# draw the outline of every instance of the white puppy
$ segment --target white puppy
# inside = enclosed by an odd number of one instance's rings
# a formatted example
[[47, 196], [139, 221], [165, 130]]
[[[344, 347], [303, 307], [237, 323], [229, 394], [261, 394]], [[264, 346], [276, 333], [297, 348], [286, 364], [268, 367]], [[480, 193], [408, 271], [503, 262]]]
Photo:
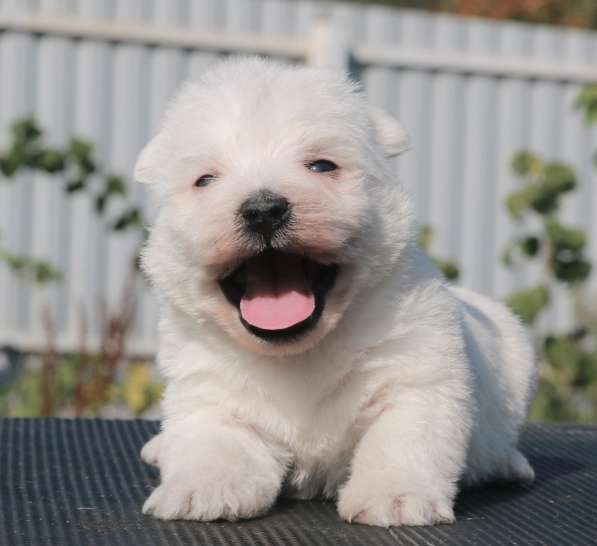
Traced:
[[302, 498], [321, 496], [335, 499], [342, 519], [374, 525], [419, 525], [453, 521], [453, 505], [459, 481], [472, 484], [488, 479], [531, 480], [534, 472], [517, 448], [518, 431], [526, 416], [536, 378], [532, 350], [518, 321], [501, 305], [479, 295], [447, 285], [416, 244], [409, 200], [396, 181], [388, 159], [407, 148], [407, 138], [396, 121], [368, 105], [352, 83], [331, 73], [251, 58], [226, 60], [216, 65], [198, 82], [185, 85], [169, 107], [162, 129], [141, 153], [135, 172], [136, 180], [154, 185], [160, 208], [144, 254], [144, 268], [154, 284], [160, 302], [159, 365], [168, 382], [163, 401], [163, 431], [143, 448], [142, 457], [160, 468], [162, 481], [145, 503], [144, 512], [165, 519], [232, 520], [260, 515], [268, 510], [281, 492]]

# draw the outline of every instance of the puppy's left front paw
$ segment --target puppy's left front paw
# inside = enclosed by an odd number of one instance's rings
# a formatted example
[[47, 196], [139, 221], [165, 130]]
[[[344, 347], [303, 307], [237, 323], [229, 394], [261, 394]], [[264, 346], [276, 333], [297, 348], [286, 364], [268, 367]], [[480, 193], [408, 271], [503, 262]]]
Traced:
[[357, 485], [350, 482], [339, 492], [338, 511], [340, 517], [350, 523], [355, 522], [369, 525], [385, 527], [407, 525], [411, 526], [432, 525], [440, 523], [453, 523], [455, 519], [451, 500], [433, 492], [428, 492], [423, 489], [419, 490], [400, 491], [400, 488], [384, 487], [378, 489], [365, 484]]

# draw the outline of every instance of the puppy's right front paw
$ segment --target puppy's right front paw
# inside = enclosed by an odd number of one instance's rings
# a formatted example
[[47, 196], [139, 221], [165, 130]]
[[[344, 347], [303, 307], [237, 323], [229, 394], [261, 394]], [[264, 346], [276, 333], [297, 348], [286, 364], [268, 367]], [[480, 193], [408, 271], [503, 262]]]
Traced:
[[201, 477], [185, 475], [171, 477], [153, 491], [143, 506], [143, 513], [167, 520], [184, 519], [188, 520], [209, 521], [220, 519], [232, 521], [255, 517], [264, 513], [273, 505], [279, 490], [279, 483], [264, 483], [246, 476], [240, 481], [221, 476]]

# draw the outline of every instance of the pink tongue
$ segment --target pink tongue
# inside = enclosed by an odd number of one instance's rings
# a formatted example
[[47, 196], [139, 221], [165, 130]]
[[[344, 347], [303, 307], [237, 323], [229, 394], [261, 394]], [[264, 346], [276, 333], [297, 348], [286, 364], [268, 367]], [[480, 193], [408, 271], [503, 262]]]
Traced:
[[242, 318], [251, 325], [264, 330], [279, 330], [291, 327], [309, 318], [315, 309], [315, 299], [306, 279], [301, 256], [273, 254], [264, 254], [247, 261], [247, 273], [246, 290], [240, 302], [240, 309]]

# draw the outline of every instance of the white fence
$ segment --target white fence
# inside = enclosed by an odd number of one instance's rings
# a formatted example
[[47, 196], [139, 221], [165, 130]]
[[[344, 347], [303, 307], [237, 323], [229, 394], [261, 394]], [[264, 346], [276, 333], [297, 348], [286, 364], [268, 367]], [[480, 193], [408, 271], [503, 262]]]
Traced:
[[[433, 225], [437, 233], [433, 252], [459, 262], [464, 285], [501, 297], [540, 274], [533, 265], [513, 273], [501, 267], [500, 252], [517, 229], [504, 212], [503, 199], [517, 184], [508, 171], [512, 154], [524, 148], [574, 164], [581, 180], [580, 190], [566, 201], [564, 218], [594, 234], [597, 226], [597, 194], [591, 154], [597, 147], [597, 131], [585, 127], [572, 105], [582, 85], [597, 81], [597, 35], [590, 32], [495, 22], [348, 4], [270, 0], [0, 0], [0, 147], [6, 143], [7, 125], [17, 117], [32, 113], [58, 144], [74, 133], [95, 141], [100, 158], [114, 171], [130, 175], [135, 156], [158, 123], [166, 100], [181, 80], [198, 74], [219, 55], [237, 52], [255, 53], [347, 69], [362, 80], [370, 100], [397, 115], [412, 135], [413, 150], [397, 162], [396, 169], [414, 197], [420, 223]], [[114, 307], [120, 301], [135, 241], [133, 236], [108, 235], [84, 196], [69, 199], [41, 175], [14, 183], [0, 183], [0, 232], [5, 247], [51, 261], [64, 271], [64, 282], [44, 290], [31, 289], [0, 268], [0, 341], [33, 350], [45, 346], [41, 316], [47, 305], [55, 314], [59, 331], [58, 345], [65, 349], [77, 347], [80, 308], [88, 310], [92, 332], [98, 330], [97, 311], [103, 301]], [[155, 308], [145, 289], [140, 285], [137, 318], [130, 346], [135, 353], [150, 353], [154, 348]], [[549, 320], [555, 328], [566, 323], [566, 307], [561, 300]], [[590, 238], [590, 254], [597, 259], [597, 237]], [[134, 186], [133, 193], [144, 203], [143, 189]]]

